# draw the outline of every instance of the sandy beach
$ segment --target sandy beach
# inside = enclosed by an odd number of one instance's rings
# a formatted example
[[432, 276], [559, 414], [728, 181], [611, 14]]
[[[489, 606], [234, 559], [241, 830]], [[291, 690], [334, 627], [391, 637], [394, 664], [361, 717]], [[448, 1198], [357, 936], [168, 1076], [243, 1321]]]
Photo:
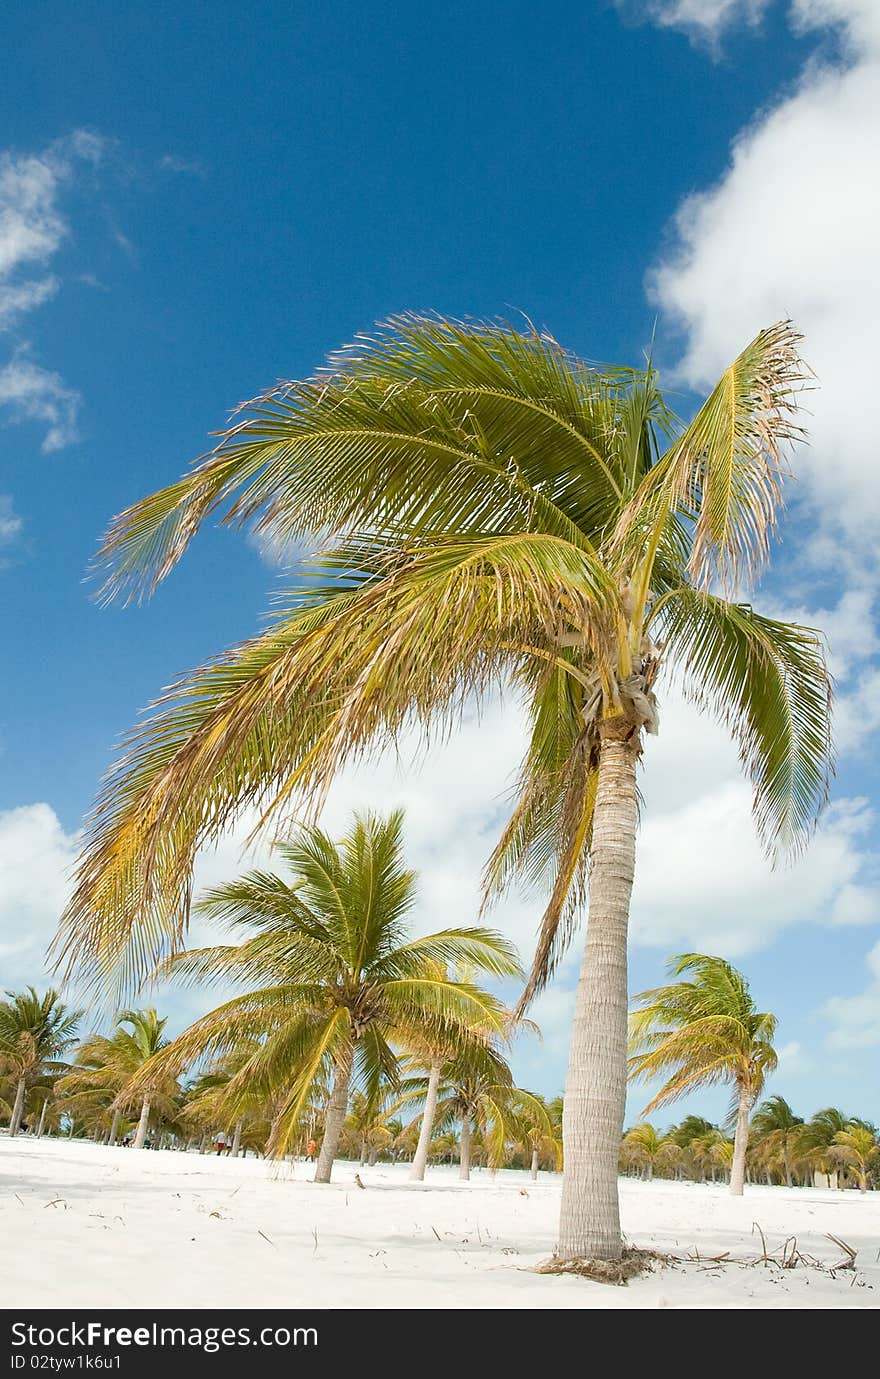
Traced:
[[[675, 1263], [624, 1287], [609, 1287], [573, 1277], [540, 1276], [531, 1270], [552, 1251], [560, 1186], [557, 1175], [476, 1171], [470, 1183], [459, 1183], [456, 1168], [432, 1168], [424, 1185], [407, 1183], [408, 1165], [337, 1164], [330, 1187], [313, 1186], [309, 1164], [282, 1168], [260, 1160], [109, 1148], [78, 1141], [1, 1137], [0, 1142], [0, 1232], [4, 1241], [0, 1288], [5, 1307], [210, 1308], [280, 1307], [423, 1308], [877, 1308], [880, 1302], [880, 1194], [753, 1186], [737, 1201], [721, 1186], [621, 1180], [623, 1228], [631, 1242], [682, 1257], [699, 1253], [702, 1261]], [[821, 1263], [784, 1269], [775, 1263], [712, 1265], [706, 1259], [726, 1252], [743, 1263], [762, 1255], [762, 1243], [753, 1223], [762, 1228], [770, 1254], [794, 1236], [798, 1253]], [[856, 1270], [830, 1271], [844, 1254], [826, 1235], [832, 1233], [857, 1251]]]

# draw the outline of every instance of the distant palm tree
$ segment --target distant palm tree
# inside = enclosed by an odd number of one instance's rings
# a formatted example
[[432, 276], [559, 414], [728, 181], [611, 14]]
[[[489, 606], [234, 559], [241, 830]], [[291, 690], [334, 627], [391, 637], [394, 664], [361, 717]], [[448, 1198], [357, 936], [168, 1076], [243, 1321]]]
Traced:
[[624, 1157], [644, 1167], [646, 1175], [649, 1181], [653, 1179], [654, 1168], [663, 1149], [667, 1142], [667, 1138], [659, 1133], [653, 1125], [647, 1121], [629, 1129], [623, 1137], [622, 1146]]
[[880, 1147], [876, 1130], [865, 1123], [850, 1122], [845, 1129], [837, 1131], [828, 1152], [831, 1159], [852, 1169], [855, 1174], [860, 1192], [867, 1191], [867, 1175], [870, 1168], [880, 1157]]
[[786, 1186], [792, 1187], [792, 1167], [803, 1132], [803, 1120], [795, 1115], [791, 1107], [781, 1095], [774, 1095], [759, 1106], [752, 1117], [750, 1131], [764, 1158], [778, 1159]]
[[641, 993], [633, 999], [642, 1005], [631, 1017], [631, 1078], [642, 1081], [671, 1073], [666, 1083], [645, 1108], [644, 1114], [701, 1086], [730, 1082], [734, 1089], [731, 1117], [735, 1124], [734, 1152], [730, 1177], [731, 1193], [743, 1195], [750, 1112], [778, 1058], [772, 1045], [777, 1023], [775, 1015], [756, 1011], [745, 977], [722, 958], [690, 953], [672, 959], [669, 966], [670, 975], [692, 977]]
[[247, 985], [247, 990], [193, 1023], [163, 1053], [155, 1066], [181, 1068], [206, 1057], [227, 1057], [249, 1043], [251, 1050], [227, 1085], [226, 1103], [231, 1114], [249, 1098], [283, 1092], [267, 1149], [278, 1157], [288, 1151], [298, 1135], [317, 1080], [332, 1070], [333, 1087], [327, 1107], [315, 1182], [329, 1182], [347, 1112], [352, 1075], [359, 1072], [366, 1094], [372, 1095], [383, 1077], [394, 1083], [399, 1073], [391, 1042], [450, 1037], [457, 1028], [501, 1031], [506, 1012], [497, 1000], [471, 983], [449, 979], [446, 967], [475, 967], [499, 977], [518, 971], [516, 952], [499, 934], [484, 928], [454, 928], [411, 940], [405, 928], [416, 899], [416, 876], [404, 864], [402, 848], [403, 815], [397, 810], [384, 819], [372, 813], [357, 816], [338, 844], [319, 828], [301, 829], [294, 842], [277, 847], [293, 877], [255, 872], [208, 892], [198, 906], [200, 915], [246, 933], [242, 943], [185, 951], [166, 960], [156, 975]]
[[74, 1064], [61, 1089], [71, 1101], [72, 1107], [107, 1104], [115, 1114], [110, 1129], [110, 1143], [115, 1142], [119, 1115], [130, 1107], [140, 1108], [133, 1146], [141, 1149], [146, 1141], [152, 1109], [166, 1116], [176, 1113], [175, 1097], [179, 1090], [173, 1077], [166, 1073], [154, 1076], [144, 1076], [145, 1070], [155, 1056], [167, 1044], [163, 1034], [168, 1018], [160, 1018], [153, 1007], [137, 1010], [124, 1010], [118, 1014], [114, 1031], [111, 1036], [94, 1035], [81, 1045]]
[[42, 1077], [61, 1073], [67, 1067], [61, 1060], [62, 1056], [73, 1043], [81, 1012], [72, 1011], [59, 1000], [57, 991], [50, 989], [41, 998], [32, 986], [21, 992], [7, 991], [7, 999], [0, 1003], [0, 1066], [16, 1087], [8, 1130], [9, 1137], [17, 1136], [21, 1125], [28, 1087]]
[[181, 943], [195, 855], [247, 805], [268, 813], [299, 800], [318, 801], [343, 764], [395, 743], [406, 726], [427, 739], [454, 728], [469, 697], [480, 709], [500, 685], [512, 683], [524, 698], [531, 737], [511, 818], [488, 865], [486, 895], [496, 895], [519, 875], [544, 882], [549, 893], [526, 1001], [549, 979], [589, 897], [589, 922], [575, 1009], [565, 1104], [566, 1159], [558, 1246], [560, 1257], [621, 1258], [616, 1168], [626, 1093], [627, 935], [638, 822], [637, 775], [645, 734], [658, 731], [657, 678], [668, 669], [697, 704], [716, 711], [735, 737], [754, 790], [756, 824], [769, 849], [800, 845], [825, 799], [829, 764], [829, 685], [820, 640], [812, 630], [763, 616], [740, 596], [768, 555], [804, 371], [789, 321], [763, 329], [730, 366], [687, 426], [670, 414], [654, 369], [592, 368], [534, 329], [407, 315], [335, 356], [317, 378], [280, 386], [246, 408], [192, 473], [118, 517], [101, 553], [110, 570], [107, 592], [145, 593], [175, 565], [198, 526], [220, 510], [282, 541], [321, 540], [316, 582], [297, 593], [264, 634], [185, 678], [137, 733], [101, 792], [63, 925], [60, 950], [100, 983], [115, 969], [130, 981], [164, 945]]
[[493, 1170], [502, 1166], [510, 1146], [520, 1142], [539, 1126], [547, 1137], [553, 1136], [552, 1120], [540, 1100], [526, 1090], [515, 1086], [510, 1066], [496, 1045], [488, 1044], [473, 1044], [460, 1050], [441, 1070], [435, 1124], [440, 1132], [459, 1124], [459, 1178], [469, 1181], [473, 1146], [478, 1135], [485, 1148], [488, 1165]]

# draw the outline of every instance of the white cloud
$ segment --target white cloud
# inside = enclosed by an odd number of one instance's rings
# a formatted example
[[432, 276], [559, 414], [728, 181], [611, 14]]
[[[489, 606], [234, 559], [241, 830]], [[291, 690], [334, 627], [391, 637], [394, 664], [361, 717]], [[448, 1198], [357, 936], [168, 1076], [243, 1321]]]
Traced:
[[714, 49], [723, 33], [742, 23], [753, 27], [757, 25], [770, 4], [770, 0], [634, 0], [616, 0], [619, 9], [662, 26], [682, 30], [694, 38], [709, 43]]
[[75, 859], [78, 838], [66, 833], [53, 809], [45, 802], [0, 812], [0, 985], [4, 988], [25, 983], [39, 986], [45, 982], [44, 955], [65, 902], [68, 872]]
[[829, 1044], [836, 1048], [851, 1048], [866, 1047], [880, 1044], [880, 942], [869, 951], [866, 959], [869, 975], [869, 983], [861, 993], [849, 997], [837, 996], [824, 1003], [823, 1013], [830, 1023]]
[[77, 420], [81, 399], [78, 393], [67, 386], [60, 375], [35, 363], [25, 347], [20, 347], [5, 365], [0, 365], [0, 408], [6, 409], [7, 420], [16, 423], [28, 421], [40, 423], [45, 430], [41, 448], [44, 454], [60, 450], [78, 439]]
[[[80, 130], [54, 142], [40, 153], [0, 152], [0, 331], [11, 329], [57, 293], [61, 282], [48, 268], [69, 235], [69, 225], [62, 208], [64, 194], [82, 166], [95, 166], [106, 155], [107, 141], [87, 131]], [[0, 370], [0, 406], [6, 406], [8, 420], [40, 422], [46, 429], [42, 448], [45, 453], [59, 450], [77, 439], [76, 418], [79, 396], [55, 373], [34, 363], [21, 343]]]
[[0, 494], [0, 548], [11, 544], [18, 539], [23, 528], [23, 521], [15, 510], [13, 500], [10, 495]]
[[[709, 385], [740, 348], [765, 324], [790, 315], [805, 335], [804, 355], [817, 373], [819, 388], [807, 397], [811, 446], [798, 452], [797, 467], [806, 480], [803, 492], [826, 531], [855, 542], [855, 559], [874, 559], [876, 521], [880, 518], [880, 487], [875, 483], [876, 451], [872, 364], [880, 302], [880, 276], [876, 271], [876, 228], [880, 220], [880, 182], [874, 173], [880, 132], [880, 7], [872, 0], [800, 0], [790, 13], [801, 29], [839, 23], [847, 42], [835, 60], [809, 61], [795, 90], [743, 131], [734, 144], [729, 166], [716, 186], [687, 198], [676, 214], [674, 245], [650, 278], [652, 297], [682, 329], [687, 341], [680, 374], [695, 389]], [[838, 562], [843, 556], [837, 541], [826, 553]]]

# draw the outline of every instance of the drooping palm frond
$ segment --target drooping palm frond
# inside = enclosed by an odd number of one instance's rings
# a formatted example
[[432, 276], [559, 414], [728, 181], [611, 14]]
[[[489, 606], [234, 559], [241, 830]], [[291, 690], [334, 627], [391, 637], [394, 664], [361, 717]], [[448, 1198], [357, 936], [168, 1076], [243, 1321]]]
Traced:
[[812, 629], [763, 617], [747, 605], [737, 604], [686, 586], [662, 597], [653, 608], [648, 624], [653, 635], [664, 640], [666, 656], [679, 673], [685, 692], [696, 704], [719, 714], [738, 742], [744, 767], [755, 789], [755, 820], [766, 845], [790, 850], [803, 844], [826, 798], [831, 767], [830, 709], [831, 684], [818, 634]]

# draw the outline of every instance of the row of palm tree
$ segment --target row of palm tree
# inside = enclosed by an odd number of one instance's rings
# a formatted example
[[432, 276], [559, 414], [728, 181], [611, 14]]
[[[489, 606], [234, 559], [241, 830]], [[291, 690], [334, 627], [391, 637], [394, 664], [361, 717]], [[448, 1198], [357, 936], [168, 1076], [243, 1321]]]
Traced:
[[[239, 941], [173, 953], [155, 968], [154, 978], [236, 986], [239, 990], [170, 1042], [155, 1009], [121, 1011], [111, 1035], [94, 1035], [81, 1044], [70, 1069], [59, 1061], [79, 1019], [50, 992], [42, 999], [31, 989], [0, 1007], [0, 1059], [15, 1087], [9, 1134], [20, 1128], [28, 1086], [56, 1077], [70, 1121], [87, 1119], [115, 1143], [123, 1112], [138, 1108], [134, 1147], [144, 1147], [152, 1117], [165, 1125], [231, 1123], [233, 1152], [249, 1140], [279, 1158], [301, 1145], [305, 1128], [322, 1124], [316, 1182], [328, 1182], [341, 1144], [359, 1133], [364, 1153], [404, 1142], [418, 1123], [411, 1176], [421, 1180], [436, 1137], [459, 1127], [458, 1155], [462, 1177], [469, 1174], [473, 1136], [477, 1134], [491, 1168], [501, 1166], [514, 1146], [527, 1146], [534, 1169], [542, 1154], [560, 1155], [558, 1130], [542, 1098], [515, 1086], [505, 1050], [513, 1035], [536, 1027], [477, 984], [477, 978], [508, 979], [522, 977], [515, 949], [496, 931], [476, 927], [449, 929], [415, 939], [406, 932], [417, 894], [417, 876], [404, 864], [402, 813], [357, 815], [338, 843], [314, 826], [277, 848], [287, 873], [253, 872], [206, 893], [197, 906], [201, 918]], [[749, 1117], [776, 1063], [774, 1015], [757, 1010], [744, 976], [722, 958], [690, 953], [670, 961], [671, 982], [638, 995], [630, 1022], [630, 1078], [662, 1082], [644, 1114], [702, 1086], [725, 1082], [732, 1088], [732, 1139], [705, 1125], [687, 1146], [644, 1122], [623, 1135], [622, 1162], [630, 1166], [727, 1166], [732, 1193], [741, 1194], [747, 1171], [777, 1143], [785, 1165], [852, 1160], [864, 1183], [874, 1146], [867, 1123], [840, 1122], [833, 1143], [808, 1146], [803, 1126], [773, 1124], [773, 1136], [757, 1135], [774, 1104]], [[49, 1105], [49, 1087], [43, 1085], [41, 1128]], [[186, 1072], [192, 1080], [182, 1101], [179, 1078]], [[405, 1117], [394, 1134], [388, 1118]]]
[[[880, 1187], [880, 1132], [869, 1120], [847, 1116], [836, 1107], [823, 1108], [807, 1122], [796, 1116], [783, 1096], [776, 1095], [763, 1102], [751, 1117], [744, 1169], [748, 1181], [789, 1186], [814, 1186], [818, 1176], [841, 1186], [854, 1185], [864, 1192], [869, 1186]], [[662, 1132], [646, 1120], [625, 1131], [621, 1144], [620, 1171], [652, 1180], [655, 1176], [700, 1181], [721, 1179], [730, 1182], [734, 1173], [735, 1142], [724, 1129], [694, 1115]]]
[[[547, 899], [520, 1013], [550, 978], [588, 901], [588, 925], [574, 1014], [564, 1109], [565, 1169], [557, 1250], [562, 1259], [622, 1257], [616, 1178], [627, 1083], [627, 938], [639, 812], [637, 776], [646, 736], [657, 732], [660, 678], [674, 676], [697, 707], [715, 712], [733, 734], [752, 785], [757, 829], [771, 852], [802, 846], [826, 798], [831, 761], [829, 683], [821, 640], [813, 630], [762, 615], [748, 602], [748, 589], [769, 555], [805, 374], [791, 322], [766, 328], [743, 350], [687, 425], [672, 415], [651, 362], [641, 369], [590, 366], [537, 330], [406, 315], [340, 353], [313, 379], [279, 386], [240, 410], [211, 453], [178, 482], [134, 505], [114, 521], [101, 553], [109, 594], [145, 595], [172, 570], [201, 524], [213, 518], [252, 525], [284, 548], [311, 543], [317, 554], [263, 633], [183, 678], [136, 729], [99, 795], [58, 939], [58, 960], [115, 1003], [185, 939], [195, 856], [249, 808], [278, 823], [317, 809], [340, 768], [397, 743], [404, 728], [427, 741], [456, 728], [466, 703], [480, 711], [505, 687], [518, 693], [531, 731], [513, 811], [484, 873], [487, 904], [518, 879], [544, 887]], [[350, 1004], [324, 1004], [294, 1035], [319, 1063], [321, 1047], [339, 1053], [333, 1136], [341, 1122], [347, 1055], [380, 1050], [379, 1035], [360, 1037], [359, 1014]], [[289, 1127], [305, 1100], [304, 1081], [285, 1105], [281, 1123]]]

